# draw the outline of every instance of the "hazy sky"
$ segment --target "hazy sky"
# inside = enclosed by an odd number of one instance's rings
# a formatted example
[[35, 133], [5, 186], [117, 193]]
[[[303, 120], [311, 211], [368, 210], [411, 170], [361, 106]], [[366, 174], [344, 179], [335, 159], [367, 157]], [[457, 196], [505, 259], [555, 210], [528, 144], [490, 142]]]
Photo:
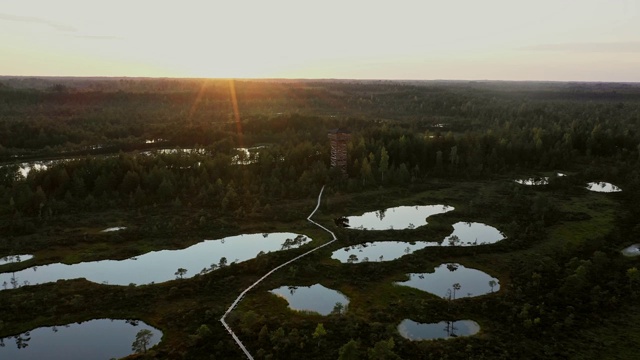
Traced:
[[164, 1], [130, 0], [89, 1], [85, 0], [0, 0], [0, 75], [228, 77], [349, 78], [374, 79], [492, 79], [517, 80], [640, 81], [640, 0], [453, 0], [387, 1], [325, 0], [321, 1], [287, 0]]

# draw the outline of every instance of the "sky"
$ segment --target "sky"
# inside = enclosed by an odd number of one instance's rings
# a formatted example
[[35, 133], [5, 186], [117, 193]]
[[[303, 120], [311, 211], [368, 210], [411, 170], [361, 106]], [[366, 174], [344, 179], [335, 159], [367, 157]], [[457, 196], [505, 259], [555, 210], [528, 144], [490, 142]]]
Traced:
[[45, 76], [133, 76], [156, 77], [271, 78], [403, 79], [597, 81], [640, 82], [640, 0], [402, 0], [390, 1], [330, 0], [316, 1], [294, 0], [183, 0], [179, 1], [117, 0], [102, 1], [78, 0], [0, 0], [0, 75]]

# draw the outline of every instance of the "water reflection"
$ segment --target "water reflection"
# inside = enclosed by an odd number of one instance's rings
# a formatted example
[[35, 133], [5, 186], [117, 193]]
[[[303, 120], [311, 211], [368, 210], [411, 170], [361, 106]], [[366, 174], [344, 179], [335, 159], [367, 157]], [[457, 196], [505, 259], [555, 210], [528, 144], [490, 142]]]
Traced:
[[25, 254], [26, 255], [12, 255], [1, 257], [0, 258], [0, 265], [3, 265], [11, 263], [18, 263], [24, 261], [26, 261], [33, 258], [33, 255], [29, 255]]
[[316, 312], [322, 315], [328, 315], [333, 312], [341, 313], [345, 312], [349, 302], [348, 298], [341, 293], [335, 290], [327, 288], [319, 284], [311, 286], [282, 286], [269, 292], [282, 297], [289, 303], [289, 307], [295, 310], [310, 311]]
[[586, 188], [591, 191], [598, 192], [606, 192], [604, 193], [618, 192], [623, 191], [619, 187], [610, 183], [606, 182], [589, 182]]
[[427, 205], [425, 206], [403, 206], [385, 209], [366, 213], [359, 216], [351, 216], [347, 217], [349, 225], [352, 229], [367, 230], [392, 230], [413, 229], [427, 224], [427, 218], [434, 215], [441, 214], [454, 210], [454, 207], [443, 205]]
[[14, 165], [11, 164], [7, 165], [1, 165], [0, 167], [11, 167], [11, 169], [16, 169], [17, 174], [19, 174], [22, 178], [26, 178], [32, 170], [41, 171], [47, 170], [51, 166], [57, 162], [53, 160], [48, 161], [43, 161], [27, 162], [21, 163]]
[[434, 273], [412, 273], [408, 274], [410, 279], [403, 282], [396, 282], [396, 284], [411, 287], [443, 297], [447, 297], [451, 296], [452, 300], [458, 298], [479, 296], [496, 291], [500, 290], [499, 280], [483, 272], [475, 269], [465, 267], [456, 263], [446, 263], [436, 267]]
[[238, 153], [232, 156], [232, 160], [231, 161], [232, 165], [247, 165], [257, 163], [259, 154], [258, 150], [266, 147], [264, 146], [255, 146], [257, 147], [243, 148], [237, 148], [233, 149]]
[[344, 263], [372, 262], [381, 261], [391, 261], [429, 246], [438, 246], [438, 242], [419, 242], [411, 243], [396, 241], [382, 241], [378, 242], [371, 242], [349, 246], [336, 251], [332, 254], [332, 258]]
[[473, 335], [480, 331], [480, 326], [475, 322], [470, 320], [444, 321], [437, 323], [421, 323], [408, 319], [404, 319], [398, 326], [398, 330], [401, 336], [410, 340], [423, 340], [448, 339], [455, 337]]
[[71, 360], [76, 359], [106, 359], [123, 357], [132, 353], [132, 343], [140, 330], [149, 330], [152, 335], [149, 341], [147, 348], [154, 346], [162, 339], [162, 332], [138, 320], [122, 320], [100, 319], [80, 323], [38, 328], [21, 334], [8, 337], [0, 338], [0, 358], [16, 360], [29, 359]]
[[103, 230], [100, 232], [111, 232], [118, 231], [126, 229], [126, 227], [111, 227]]
[[188, 154], [197, 154], [206, 155], [207, 151], [203, 148], [164, 148], [160, 149], [156, 149], [147, 151], [140, 152], [141, 155], [153, 155], [162, 154], [166, 155], [171, 154], [181, 154], [179, 153]]
[[[543, 185], [547, 185], [549, 182], [550, 177], [532, 177], [525, 179], [521, 179], [515, 180], [516, 183], [524, 185], [532, 186]], [[565, 177], [566, 175], [567, 174], [561, 173], [556, 173], [557, 178], [558, 177]]]
[[625, 256], [631, 257], [640, 256], [640, 244], [634, 244], [620, 251]]
[[482, 223], [472, 222], [458, 222], [453, 225], [454, 230], [452, 234], [445, 238], [441, 245], [444, 246], [470, 246], [492, 244], [504, 239], [505, 235], [494, 227]]
[[59, 263], [29, 268], [13, 273], [0, 273], [0, 284], [3, 289], [7, 289], [56, 281], [62, 279], [85, 278], [92, 282], [117, 285], [146, 284], [171, 280], [177, 278], [186, 278], [201, 273], [205, 273], [227, 265], [251, 259], [262, 253], [273, 251], [286, 250], [298, 247], [307, 243], [311, 240], [303, 235], [292, 233], [259, 233], [234, 236], [216, 240], [206, 240], [187, 248], [179, 250], [165, 250], [151, 252], [124, 260], [107, 260], [81, 263], [69, 265]]
[[549, 177], [530, 177], [532, 178], [525, 179], [521, 179], [515, 180], [516, 183], [530, 186], [533, 185], [547, 185], [549, 181]]

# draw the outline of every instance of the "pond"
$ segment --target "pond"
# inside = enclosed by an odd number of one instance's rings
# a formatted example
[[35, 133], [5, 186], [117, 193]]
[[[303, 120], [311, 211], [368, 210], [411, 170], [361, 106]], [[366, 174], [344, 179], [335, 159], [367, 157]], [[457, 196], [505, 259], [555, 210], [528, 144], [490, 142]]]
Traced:
[[111, 227], [103, 230], [100, 232], [113, 232], [123, 230], [127, 228], [125, 227]]
[[586, 188], [591, 191], [598, 192], [610, 193], [614, 192], [618, 192], [623, 191], [619, 187], [610, 183], [606, 182], [589, 182]]
[[142, 330], [149, 330], [152, 335], [148, 343], [147, 349], [159, 343], [162, 337], [162, 332], [140, 321], [134, 320], [122, 320], [101, 319], [58, 326], [38, 328], [21, 334], [0, 339], [0, 358], [13, 360], [30, 359], [66, 360], [79, 359], [103, 359], [120, 358], [132, 354], [132, 345], [136, 338], [136, 334]]
[[470, 246], [492, 244], [504, 239], [505, 239], [505, 235], [494, 227], [482, 223], [472, 222], [458, 222], [453, 225], [454, 230], [452, 234], [445, 238], [441, 245], [444, 246]]
[[382, 261], [391, 261], [418, 250], [431, 246], [438, 246], [438, 242], [418, 242], [412, 243], [397, 241], [382, 241], [378, 242], [371, 242], [349, 246], [335, 251], [330, 258], [338, 260], [343, 263], [373, 262]]
[[203, 155], [207, 154], [206, 150], [202, 148], [164, 148], [160, 149], [157, 149], [140, 152], [141, 155], [153, 155], [162, 154], [166, 155], [171, 154], [180, 154], [178, 153], [187, 154], [199, 154]]
[[259, 156], [258, 150], [267, 147], [265, 146], [255, 146], [257, 147], [243, 148], [233, 148], [238, 153], [232, 156], [232, 165], [247, 165], [256, 163], [258, 160], [258, 154]]
[[17, 173], [21, 175], [25, 179], [31, 171], [34, 170], [40, 171], [43, 170], [47, 170], [49, 166], [53, 165], [55, 161], [38, 161], [36, 162], [27, 162], [16, 164], [15, 165], [11, 164], [1, 165], [0, 167], [17, 166]]
[[454, 210], [454, 207], [443, 205], [426, 205], [424, 206], [403, 206], [365, 213], [363, 215], [347, 217], [349, 227], [353, 229], [364, 230], [394, 230], [413, 229], [427, 224], [427, 218], [434, 215], [441, 214]]
[[8, 255], [10, 256], [6, 256], [0, 257], [0, 265], [3, 265], [11, 263], [18, 263], [24, 261], [29, 260], [33, 258], [33, 255]]
[[530, 177], [532, 178], [524, 179], [519, 179], [514, 181], [519, 184], [532, 186], [539, 185], [547, 185], [549, 181], [549, 177]]
[[480, 326], [476, 322], [469, 320], [447, 321], [436, 323], [420, 323], [409, 319], [405, 319], [399, 324], [397, 329], [401, 336], [407, 339], [415, 341], [424, 340], [447, 339], [463, 336], [470, 336], [479, 332]]
[[[397, 282], [394, 284], [412, 287], [442, 297], [456, 299], [466, 297], [472, 297], [484, 295], [495, 291], [499, 291], [500, 287], [498, 279], [492, 277], [484, 272], [474, 269], [465, 267], [456, 263], [446, 263], [436, 267], [434, 273], [412, 273], [408, 274], [410, 279], [403, 282]], [[455, 283], [460, 286], [454, 286]]]
[[[521, 179], [515, 180], [516, 183], [524, 185], [532, 186], [543, 185], [547, 185], [549, 182], [550, 177], [532, 177], [525, 179]], [[557, 178], [558, 177], [565, 177], [566, 175], [567, 174], [561, 173], [556, 173]]]
[[285, 250], [298, 247], [307, 243], [311, 240], [303, 235], [291, 233], [264, 233], [239, 235], [216, 240], [206, 240], [184, 249], [155, 251], [124, 260], [105, 260], [68, 265], [59, 263], [28, 268], [14, 273], [0, 273], [0, 289], [6, 289], [15, 288], [26, 285], [33, 285], [65, 279], [85, 278], [90, 281], [97, 283], [120, 285], [157, 283], [179, 278], [186, 278], [201, 273], [205, 273], [234, 262], [240, 262], [254, 258], [260, 254], [272, 251]]
[[327, 288], [319, 284], [311, 286], [285, 286], [269, 291], [272, 293], [283, 298], [289, 303], [289, 307], [295, 310], [302, 311], [309, 311], [316, 312], [322, 315], [329, 315], [335, 309], [337, 304], [340, 303], [339, 307], [341, 312], [345, 312], [350, 300], [341, 293], [335, 290]]
[[640, 244], [634, 244], [620, 251], [625, 256], [631, 257], [640, 256]]

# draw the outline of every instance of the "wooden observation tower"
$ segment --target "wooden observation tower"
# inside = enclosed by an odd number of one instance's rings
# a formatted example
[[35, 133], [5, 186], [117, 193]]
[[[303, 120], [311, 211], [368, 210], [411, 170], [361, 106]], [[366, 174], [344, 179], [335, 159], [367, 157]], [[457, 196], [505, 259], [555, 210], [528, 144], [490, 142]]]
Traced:
[[334, 129], [329, 131], [328, 136], [330, 140], [331, 150], [331, 167], [338, 167], [342, 172], [345, 176], [347, 173], [347, 163], [348, 161], [347, 146], [351, 136], [349, 132], [345, 130], [341, 129]]

